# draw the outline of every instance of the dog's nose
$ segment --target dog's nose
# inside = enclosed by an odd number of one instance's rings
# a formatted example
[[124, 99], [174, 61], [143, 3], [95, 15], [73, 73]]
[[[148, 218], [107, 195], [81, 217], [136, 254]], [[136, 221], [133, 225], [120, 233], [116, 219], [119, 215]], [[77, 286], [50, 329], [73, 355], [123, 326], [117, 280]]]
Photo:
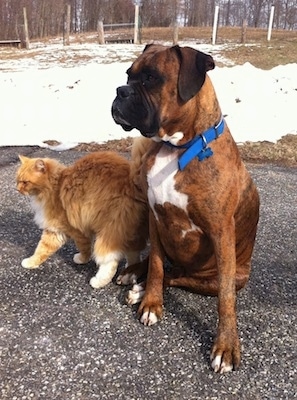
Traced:
[[134, 92], [132, 87], [128, 85], [126, 85], [117, 88], [117, 96], [121, 98], [126, 98], [130, 96]]

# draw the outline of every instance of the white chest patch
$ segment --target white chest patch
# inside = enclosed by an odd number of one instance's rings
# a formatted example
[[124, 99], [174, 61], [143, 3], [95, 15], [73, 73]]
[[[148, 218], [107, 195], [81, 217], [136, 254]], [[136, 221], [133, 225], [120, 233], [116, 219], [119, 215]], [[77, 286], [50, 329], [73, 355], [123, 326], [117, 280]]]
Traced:
[[162, 146], [156, 157], [154, 164], [148, 173], [147, 177], [148, 185], [148, 199], [151, 208], [154, 212], [156, 220], [158, 217], [153, 206], [156, 204], [164, 205], [164, 203], [168, 202], [177, 207], [182, 209], [187, 212], [188, 199], [187, 195], [177, 191], [175, 188], [175, 176], [178, 171], [178, 155], [176, 151], [168, 147]]
[[184, 137], [184, 133], [179, 131], [170, 136], [166, 134], [162, 137], [162, 141], [167, 141], [174, 145], [178, 145], [179, 141]]
[[31, 206], [35, 214], [34, 219], [35, 222], [40, 229], [45, 229], [47, 224], [46, 221], [43, 206], [40, 202], [36, 201], [37, 200], [33, 197], [30, 197], [31, 202]]

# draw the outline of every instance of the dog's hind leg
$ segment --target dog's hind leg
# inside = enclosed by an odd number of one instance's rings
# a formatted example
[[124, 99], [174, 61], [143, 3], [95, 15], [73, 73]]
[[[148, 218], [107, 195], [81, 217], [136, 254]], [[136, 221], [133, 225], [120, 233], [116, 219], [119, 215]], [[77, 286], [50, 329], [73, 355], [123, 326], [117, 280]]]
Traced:
[[[204, 273], [203, 275], [198, 273], [197, 272], [190, 276], [185, 276], [173, 277], [168, 274], [165, 275], [164, 282], [164, 286], [181, 287], [198, 294], [212, 296], [217, 296], [219, 288], [218, 277], [216, 271], [211, 272], [213, 273], [207, 275]], [[244, 287], [248, 280], [249, 274], [242, 273], [243, 266], [241, 266], [236, 274], [236, 282], [235, 280], [236, 291], [238, 291]]]
[[169, 287], [168, 286], [184, 288], [195, 293], [204, 295], [217, 296], [218, 292], [218, 281], [217, 276], [212, 277], [208, 277], [186, 276], [182, 276], [178, 278], [171, 278], [168, 274], [165, 278], [165, 286]]

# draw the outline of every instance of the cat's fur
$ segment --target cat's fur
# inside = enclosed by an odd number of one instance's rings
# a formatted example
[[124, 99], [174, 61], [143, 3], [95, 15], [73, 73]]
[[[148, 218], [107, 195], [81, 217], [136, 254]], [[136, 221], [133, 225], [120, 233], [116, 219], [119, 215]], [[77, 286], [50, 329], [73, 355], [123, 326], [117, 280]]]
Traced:
[[79, 251], [73, 259], [76, 264], [83, 264], [88, 262], [92, 255], [99, 268], [97, 274], [89, 280], [92, 287], [99, 288], [104, 286], [111, 281], [116, 272], [119, 261], [125, 256], [129, 265], [139, 262], [141, 250], [145, 248], [148, 236], [148, 209], [146, 200], [136, 183], [142, 157], [150, 144], [147, 139], [138, 138], [133, 144], [131, 162], [112, 151], [95, 152], [81, 158], [71, 166], [67, 167], [54, 159], [44, 158], [30, 158], [20, 155], [21, 165], [17, 172], [17, 188], [20, 193], [30, 196], [33, 209], [35, 213], [35, 222], [43, 230], [41, 238], [33, 255], [21, 261], [24, 268], [36, 268], [61, 247], [70, 237], [74, 240]]

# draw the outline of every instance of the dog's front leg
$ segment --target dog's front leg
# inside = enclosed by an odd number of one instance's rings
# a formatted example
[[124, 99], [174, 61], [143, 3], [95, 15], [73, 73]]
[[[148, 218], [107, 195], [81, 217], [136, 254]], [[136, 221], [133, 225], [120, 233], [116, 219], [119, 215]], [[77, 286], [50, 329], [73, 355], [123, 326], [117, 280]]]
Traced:
[[162, 317], [163, 301], [163, 289], [164, 271], [163, 266], [165, 257], [162, 245], [161, 245], [153, 212], [150, 209], [149, 222], [149, 227], [151, 247], [150, 249], [148, 273], [145, 292], [144, 296], [138, 310], [138, 314], [142, 323], [149, 326], [154, 324]]
[[215, 372], [221, 373], [230, 371], [239, 365], [240, 361], [240, 345], [237, 331], [236, 312], [236, 294], [235, 283], [236, 271], [235, 230], [234, 221], [233, 217], [229, 224], [223, 224], [220, 230], [213, 235], [213, 240], [217, 263], [218, 271], [218, 281], [219, 285], [218, 300], [218, 312], [219, 318], [217, 336], [214, 343], [211, 354], [212, 366]]

